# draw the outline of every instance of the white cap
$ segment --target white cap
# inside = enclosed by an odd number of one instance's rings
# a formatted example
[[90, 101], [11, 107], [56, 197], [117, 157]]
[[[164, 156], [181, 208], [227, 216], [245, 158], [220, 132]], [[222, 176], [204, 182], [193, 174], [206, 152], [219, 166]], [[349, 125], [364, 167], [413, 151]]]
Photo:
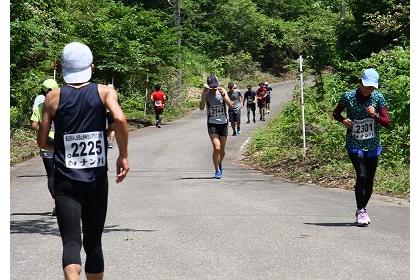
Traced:
[[65, 46], [61, 55], [61, 64], [63, 72], [63, 78], [66, 83], [82, 83], [91, 80], [92, 70], [91, 66], [93, 61], [93, 56], [91, 51], [88, 46], [81, 43], [76, 42], [72, 42]]
[[378, 86], [379, 76], [378, 72], [374, 69], [372, 68], [368, 68], [370, 69], [365, 69], [362, 73], [361, 79], [364, 86], [372, 86], [376, 88], [377, 90]]

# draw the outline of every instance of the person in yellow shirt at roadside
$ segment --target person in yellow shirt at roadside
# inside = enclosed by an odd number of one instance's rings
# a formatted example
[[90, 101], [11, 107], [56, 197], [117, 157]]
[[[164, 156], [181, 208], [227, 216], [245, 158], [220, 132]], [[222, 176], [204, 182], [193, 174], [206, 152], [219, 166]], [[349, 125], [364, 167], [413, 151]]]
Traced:
[[[38, 131], [41, 122], [45, 97], [52, 89], [58, 88], [58, 85], [54, 79], [48, 79], [43, 82], [41, 92], [36, 98], [34, 102], [33, 107], [32, 114], [30, 119], [32, 122], [31, 126], [33, 130]], [[54, 187], [54, 170], [53, 155], [53, 151], [49, 151], [41, 149], [40, 151], [40, 155], [43, 161], [44, 166], [47, 174], [48, 182], [48, 187], [51, 197], [55, 200]], [[54, 140], [54, 125], [49, 132], [48, 137]], [[51, 215], [56, 217], [56, 211], [54, 206]]]

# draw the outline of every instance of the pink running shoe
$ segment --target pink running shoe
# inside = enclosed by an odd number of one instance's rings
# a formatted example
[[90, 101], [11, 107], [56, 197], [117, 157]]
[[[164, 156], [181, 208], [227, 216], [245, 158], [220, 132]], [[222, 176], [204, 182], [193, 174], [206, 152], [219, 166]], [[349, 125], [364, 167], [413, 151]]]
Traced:
[[369, 218], [365, 209], [358, 209], [356, 212], [356, 225], [359, 226], [367, 226], [369, 223]]
[[368, 213], [366, 208], [364, 208], [364, 209], [366, 216], [366, 217], [368, 224], [371, 224], [370, 217], [369, 219]]

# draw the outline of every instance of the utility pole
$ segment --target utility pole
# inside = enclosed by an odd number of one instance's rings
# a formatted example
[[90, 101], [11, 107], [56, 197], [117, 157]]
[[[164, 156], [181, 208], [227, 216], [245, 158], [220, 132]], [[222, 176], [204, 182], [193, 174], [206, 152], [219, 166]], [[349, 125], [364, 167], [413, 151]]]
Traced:
[[303, 57], [301, 54], [299, 57], [299, 62], [300, 82], [301, 99], [302, 117], [302, 128], [303, 148], [303, 156], [305, 159], [306, 155], [306, 141], [305, 124], [304, 105], [304, 93], [303, 86], [304, 88], [303, 77]]
[[341, 0], [340, 11], [340, 18], [344, 18], [345, 16], [345, 0]]
[[181, 13], [180, 8], [181, 4], [181, 0], [175, 0], [175, 27], [177, 31], [178, 35], [178, 56], [177, 63], [178, 63], [177, 67], [176, 80], [177, 78], [176, 85], [176, 98], [180, 97], [181, 93], [182, 80], [181, 63], [181, 29], [180, 25], [181, 21]]

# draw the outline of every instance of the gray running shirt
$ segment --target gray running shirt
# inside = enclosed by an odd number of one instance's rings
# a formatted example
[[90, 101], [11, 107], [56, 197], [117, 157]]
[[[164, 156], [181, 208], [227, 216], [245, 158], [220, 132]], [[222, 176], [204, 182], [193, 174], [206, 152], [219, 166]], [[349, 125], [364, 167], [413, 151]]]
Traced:
[[239, 111], [240, 111], [241, 104], [240, 102], [241, 92], [237, 90], [233, 90], [228, 92], [228, 95], [233, 104], [233, 108], [228, 110]]
[[224, 102], [224, 98], [222, 97], [220, 92], [217, 90], [215, 94], [210, 93], [210, 91], [207, 92], [206, 97], [207, 101], [208, 123], [217, 124], [224, 124], [228, 122], [227, 118], [226, 109], [226, 103]]

